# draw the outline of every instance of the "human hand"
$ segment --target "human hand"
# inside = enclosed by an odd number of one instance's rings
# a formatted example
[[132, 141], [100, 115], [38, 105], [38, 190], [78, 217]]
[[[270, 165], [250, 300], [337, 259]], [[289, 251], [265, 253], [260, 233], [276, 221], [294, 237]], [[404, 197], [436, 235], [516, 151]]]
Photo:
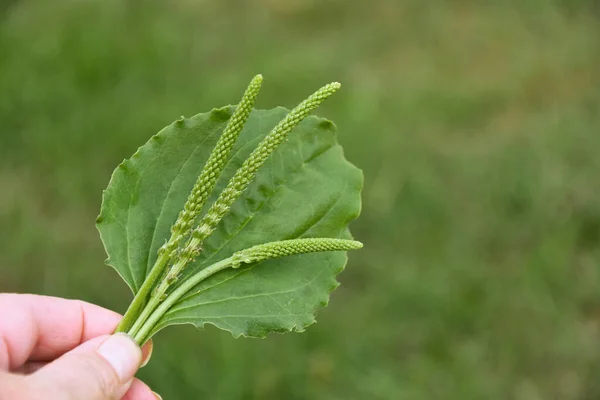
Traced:
[[0, 294], [0, 400], [111, 400], [115, 399], [132, 400], [155, 400], [161, 398], [150, 390], [148, 386], [134, 376], [139, 367], [147, 362], [151, 354], [152, 343], [145, 344], [143, 352], [135, 342], [124, 334], [111, 335], [121, 318], [119, 314], [85, 302], [44, 296], [21, 294]]

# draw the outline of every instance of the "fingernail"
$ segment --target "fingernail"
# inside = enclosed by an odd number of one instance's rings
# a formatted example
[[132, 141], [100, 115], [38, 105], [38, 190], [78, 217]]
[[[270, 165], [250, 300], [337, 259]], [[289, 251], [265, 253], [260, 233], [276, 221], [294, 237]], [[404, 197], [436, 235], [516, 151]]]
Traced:
[[148, 348], [147, 353], [140, 367], [141, 368], [147, 365], [152, 355], [153, 349], [153, 344], [152, 340], [149, 340], [147, 346]]
[[97, 351], [101, 356], [105, 358], [112, 367], [119, 378], [120, 382], [126, 382], [132, 379], [140, 364], [141, 356], [141, 350], [137, 344], [127, 335], [122, 333], [118, 333], [107, 338], [100, 346]]
[[152, 392], [152, 393], [156, 398], [158, 400], [163, 400], [161, 396], [155, 392]]

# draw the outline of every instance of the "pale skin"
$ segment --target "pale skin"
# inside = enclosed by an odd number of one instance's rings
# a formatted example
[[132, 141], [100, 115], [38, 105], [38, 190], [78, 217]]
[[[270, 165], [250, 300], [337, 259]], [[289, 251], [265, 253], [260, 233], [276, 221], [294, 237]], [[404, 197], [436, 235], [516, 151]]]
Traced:
[[73, 400], [77, 399], [98, 400], [153, 400], [160, 399], [145, 383], [134, 377], [138, 369], [147, 362], [151, 354], [152, 342], [146, 343], [143, 350], [130, 338], [123, 334], [111, 335], [122, 316], [114, 312], [86, 302], [43, 296], [20, 294], [0, 294], [0, 400]]

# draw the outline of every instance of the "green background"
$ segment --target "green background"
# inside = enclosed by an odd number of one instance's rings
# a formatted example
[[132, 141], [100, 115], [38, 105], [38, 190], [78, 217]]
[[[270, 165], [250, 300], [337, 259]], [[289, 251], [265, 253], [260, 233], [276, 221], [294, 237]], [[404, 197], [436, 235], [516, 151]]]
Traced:
[[132, 297], [114, 270], [102, 264], [106, 256], [93, 223], [112, 170], [163, 126], [178, 118], [237, 101], [250, 78], [259, 71], [266, 77], [257, 107], [292, 106], [326, 82], [339, 80], [344, 86], [318, 113], [336, 121], [347, 158], [365, 171], [364, 212], [351, 228], [366, 248], [353, 254], [328, 307], [319, 313], [319, 322], [302, 334], [275, 335], [265, 340], [237, 339], [212, 327], [199, 332], [192, 327], [173, 327], [156, 336], [153, 361], [139, 374], [166, 399], [519, 399], [599, 399], [600, 389], [600, 4], [592, 0], [421, 1], [278, 0], [232, 1], [0, 0], [0, 291], [32, 292], [87, 300], [123, 312]]

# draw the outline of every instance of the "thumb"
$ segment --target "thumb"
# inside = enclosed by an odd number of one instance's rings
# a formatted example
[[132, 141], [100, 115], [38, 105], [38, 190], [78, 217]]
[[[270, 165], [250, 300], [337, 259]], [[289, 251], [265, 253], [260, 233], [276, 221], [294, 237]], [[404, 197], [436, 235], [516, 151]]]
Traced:
[[117, 334], [110, 336], [99, 337], [85, 343], [59, 358], [28, 377], [28, 385], [35, 393], [39, 392], [40, 398], [51, 399], [81, 399], [98, 400], [121, 399], [131, 385], [134, 376], [142, 361], [142, 352], [138, 345], [128, 336], [124, 334]]

